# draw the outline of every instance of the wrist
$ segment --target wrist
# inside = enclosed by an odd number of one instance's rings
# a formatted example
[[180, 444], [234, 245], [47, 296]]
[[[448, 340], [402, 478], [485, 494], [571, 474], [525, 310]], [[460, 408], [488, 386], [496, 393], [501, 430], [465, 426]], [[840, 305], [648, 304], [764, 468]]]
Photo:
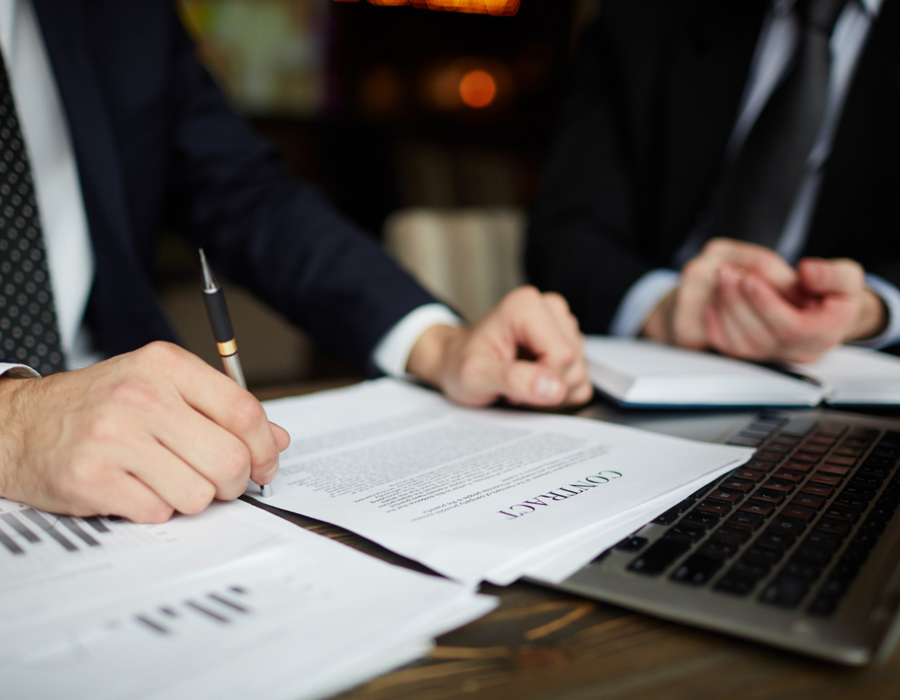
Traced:
[[419, 337], [409, 355], [406, 368], [407, 373], [435, 387], [442, 388], [447, 367], [447, 361], [451, 354], [451, 349], [461, 342], [466, 333], [465, 328], [440, 324], [429, 327]]
[[648, 317], [641, 331], [640, 336], [657, 342], [664, 343], [668, 342], [670, 337], [669, 326], [669, 319], [671, 316], [671, 308], [674, 301], [677, 287], [665, 296], [653, 310]]
[[865, 288], [861, 299], [860, 310], [857, 321], [846, 340], [849, 342], [870, 339], [878, 336], [884, 332], [887, 326], [889, 315], [887, 307], [882, 298], [869, 288]]
[[21, 396], [23, 390], [32, 383], [33, 377], [10, 376], [8, 372], [6, 376], [0, 376], [0, 422], [4, 426], [0, 439], [0, 497], [10, 497], [14, 467], [21, 461], [23, 445], [22, 423], [21, 418], [23, 411]]

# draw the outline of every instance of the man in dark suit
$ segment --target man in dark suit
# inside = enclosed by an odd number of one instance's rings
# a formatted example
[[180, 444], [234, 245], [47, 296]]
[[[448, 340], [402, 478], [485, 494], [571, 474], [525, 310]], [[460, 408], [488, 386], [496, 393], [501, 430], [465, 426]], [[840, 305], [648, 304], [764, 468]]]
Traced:
[[563, 117], [529, 233], [527, 260], [531, 279], [540, 287], [565, 295], [585, 332], [647, 337], [691, 348], [713, 348], [740, 358], [808, 361], [838, 343], [855, 341], [882, 348], [900, 341], [900, 242], [896, 209], [900, 136], [895, 117], [900, 106], [900, 7], [877, 0], [603, 0], [599, 18], [582, 40]]
[[[260, 484], [272, 481], [289, 438], [281, 428], [269, 424], [259, 403], [248, 393], [176, 345], [150, 281], [158, 230], [163, 223], [183, 229], [223, 272], [308, 329], [319, 344], [337, 352], [368, 373], [408, 374], [440, 388], [460, 403], [483, 406], [499, 398], [540, 406], [585, 402], [590, 396], [577, 327], [561, 297], [523, 288], [513, 293], [480, 325], [469, 330], [389, 260], [378, 245], [340, 216], [310, 187], [293, 180], [273, 153], [231, 110], [195, 56], [195, 48], [182, 29], [171, 3], [163, 0], [0, 0], [0, 33], [4, 62], [0, 77], [0, 401], [0, 495], [46, 509], [79, 515], [116, 513], [140, 521], [162, 521], [176, 511], [193, 514], [214, 499], [238, 497], [251, 477]], [[535, 361], [518, 360], [521, 348]]]

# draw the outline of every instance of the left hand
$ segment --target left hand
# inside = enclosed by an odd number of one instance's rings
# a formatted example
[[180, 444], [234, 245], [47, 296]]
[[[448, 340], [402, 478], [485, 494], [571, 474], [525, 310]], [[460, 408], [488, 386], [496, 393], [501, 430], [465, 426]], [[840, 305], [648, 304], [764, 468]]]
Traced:
[[887, 310], [879, 297], [864, 285], [864, 270], [857, 262], [847, 259], [826, 260], [808, 257], [799, 263], [797, 289], [789, 300], [760, 277], [731, 265], [723, 265], [718, 272], [717, 301], [705, 311], [705, 321], [710, 345], [724, 354], [751, 360], [777, 360], [793, 362], [812, 362], [829, 349], [842, 343], [876, 336], [883, 331], [887, 321]]
[[510, 292], [489, 315], [473, 328], [435, 326], [426, 330], [415, 344], [408, 360], [407, 371], [442, 390], [452, 400], [464, 405], [477, 406], [489, 405], [502, 397], [513, 403], [542, 407], [583, 404], [590, 400], [593, 392], [583, 355], [583, 338], [565, 300], [556, 293], [542, 293], [533, 287], [525, 286]]

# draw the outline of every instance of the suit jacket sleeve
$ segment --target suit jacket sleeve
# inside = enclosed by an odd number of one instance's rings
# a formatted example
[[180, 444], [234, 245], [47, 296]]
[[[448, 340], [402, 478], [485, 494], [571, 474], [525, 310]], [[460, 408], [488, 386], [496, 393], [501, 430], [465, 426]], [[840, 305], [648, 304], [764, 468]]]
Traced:
[[270, 146], [255, 136], [244, 121], [233, 112], [216, 85], [195, 57], [195, 48], [172, 13], [174, 35], [171, 83], [174, 152], [170, 183], [176, 217], [226, 277], [244, 285], [309, 332], [319, 345], [337, 352], [356, 366], [377, 374], [370, 356], [379, 339], [410, 311], [435, 300], [388, 257], [378, 242], [338, 214], [312, 186], [295, 181]]
[[540, 288], [559, 292], [566, 297], [585, 333], [607, 333], [618, 305], [632, 284], [645, 273], [660, 266], [660, 261], [640, 255], [635, 222], [635, 186], [631, 176], [633, 154], [628, 145], [629, 120], [625, 115], [624, 83], [615, 56], [616, 37], [604, 31], [603, 16], [586, 34], [577, 57], [559, 131], [552, 148], [543, 188], [529, 227], [526, 260], [529, 277]]

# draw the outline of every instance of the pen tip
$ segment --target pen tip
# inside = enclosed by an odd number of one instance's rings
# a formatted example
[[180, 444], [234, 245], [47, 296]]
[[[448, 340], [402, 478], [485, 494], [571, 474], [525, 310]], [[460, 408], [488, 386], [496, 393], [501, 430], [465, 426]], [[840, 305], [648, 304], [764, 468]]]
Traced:
[[214, 292], [218, 290], [218, 286], [208, 264], [205, 254], [201, 247], [199, 250], [204, 286], [204, 291]]

